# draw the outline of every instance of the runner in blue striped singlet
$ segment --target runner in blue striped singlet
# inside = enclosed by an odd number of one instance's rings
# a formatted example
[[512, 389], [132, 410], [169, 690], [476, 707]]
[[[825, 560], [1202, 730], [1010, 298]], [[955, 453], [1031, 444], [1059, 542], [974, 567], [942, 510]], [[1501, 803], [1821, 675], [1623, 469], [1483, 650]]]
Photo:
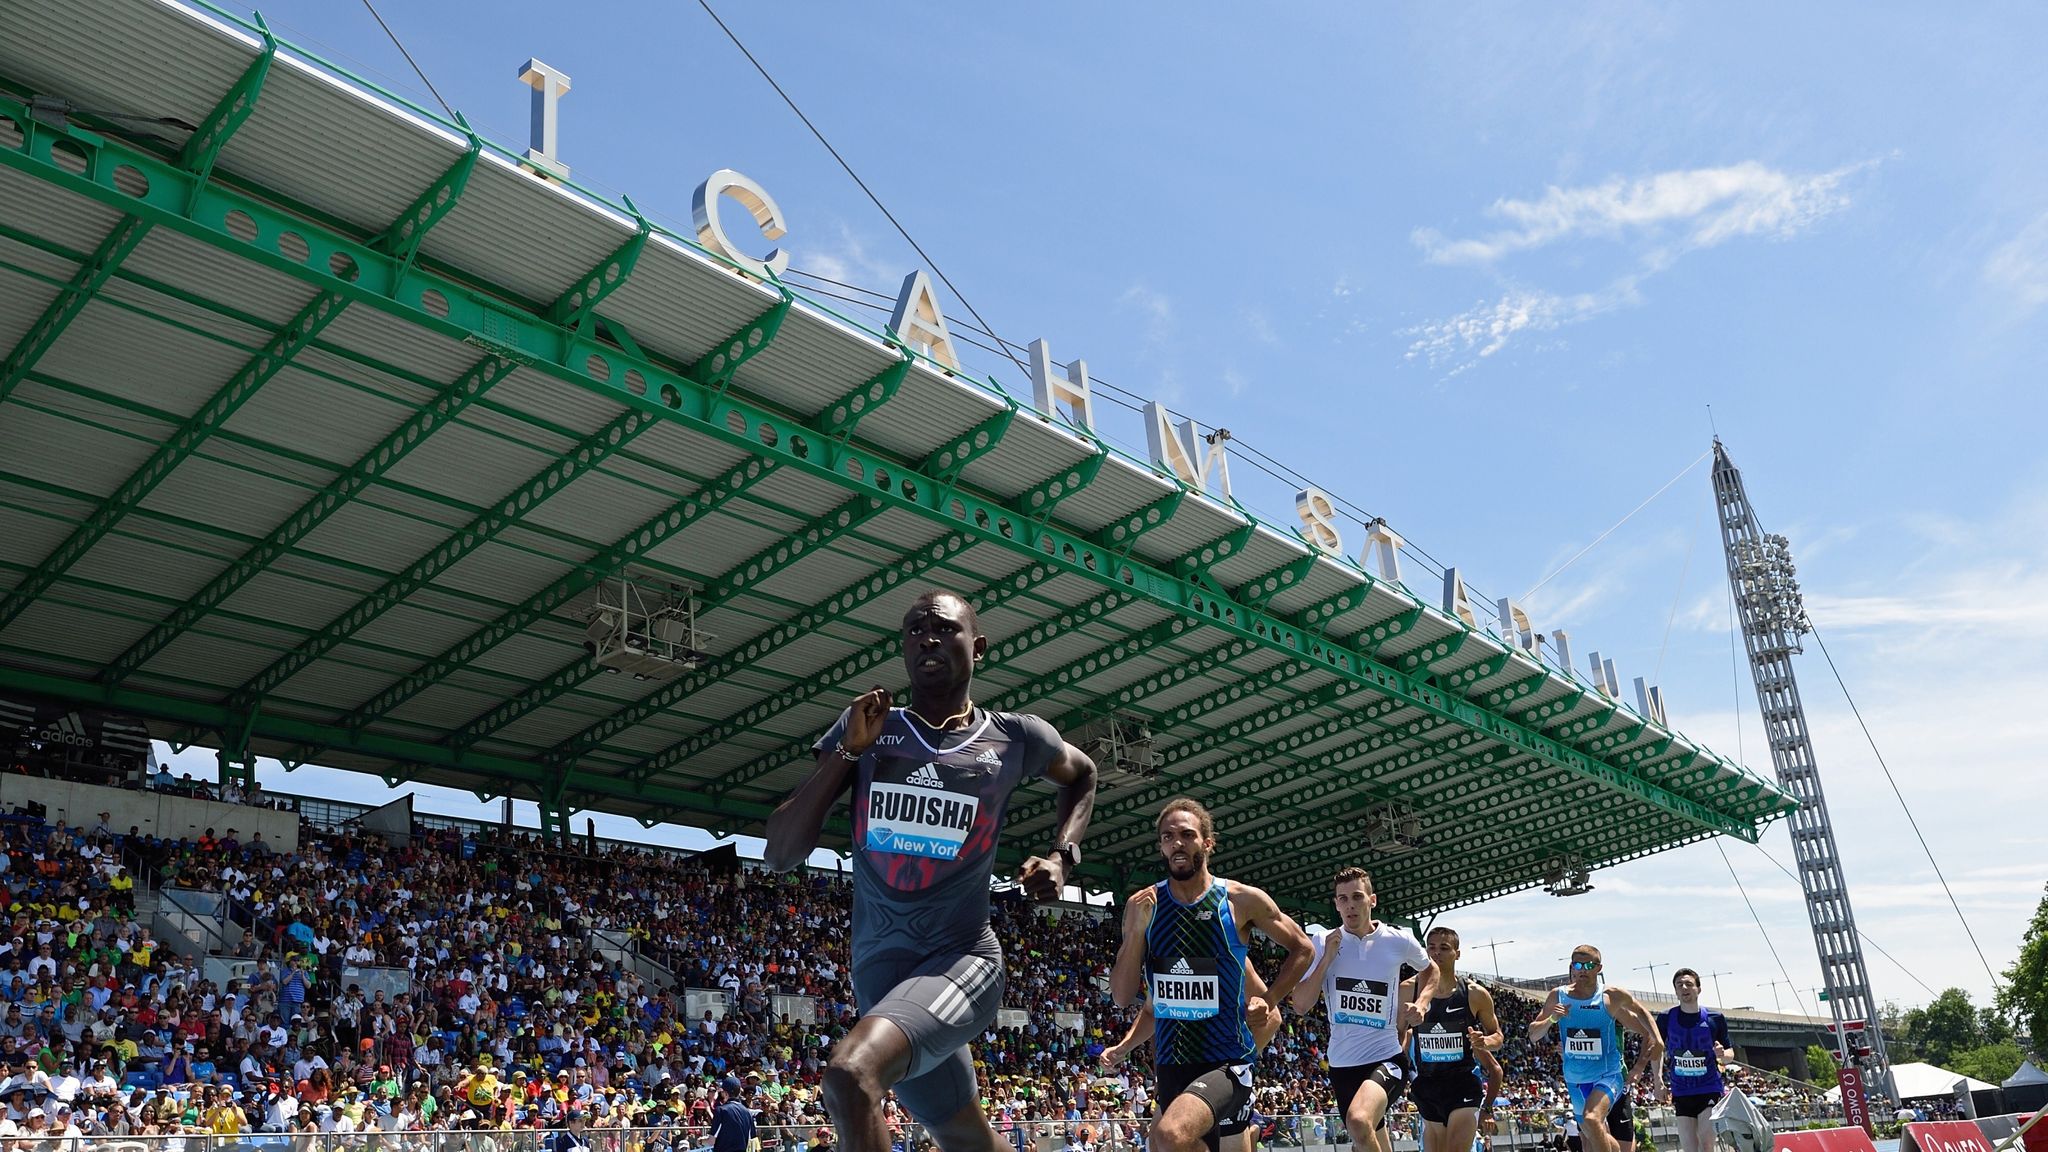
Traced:
[[[1252, 1069], [1259, 1036], [1267, 1035], [1277, 1003], [1306, 975], [1314, 950], [1305, 932], [1261, 889], [1212, 876], [1207, 865], [1215, 845], [1213, 818], [1198, 802], [1183, 797], [1167, 802], [1158, 819], [1157, 832], [1169, 879], [1133, 893], [1125, 902], [1122, 940], [1109, 980], [1116, 1005], [1127, 1009], [1148, 996], [1152, 1013], [1158, 1094], [1148, 1136], [1148, 1152], [1217, 1152], [1220, 1139], [1235, 1138], [1252, 1119]], [[1248, 987], [1246, 958], [1250, 931], [1256, 927], [1289, 953], [1262, 996], [1253, 995]]]

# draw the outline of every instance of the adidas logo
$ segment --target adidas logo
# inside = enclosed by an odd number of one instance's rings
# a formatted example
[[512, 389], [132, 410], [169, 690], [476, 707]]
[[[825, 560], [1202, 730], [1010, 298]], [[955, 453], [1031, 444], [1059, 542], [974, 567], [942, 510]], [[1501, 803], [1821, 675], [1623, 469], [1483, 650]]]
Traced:
[[94, 739], [87, 731], [78, 713], [70, 712], [57, 721], [39, 735], [38, 739], [45, 743], [58, 743], [88, 747], [95, 743]]
[[1000, 755], [992, 748], [986, 748], [976, 758], [974, 763], [1000, 767], [1002, 763]]
[[945, 788], [944, 782], [940, 777], [935, 763], [928, 762], [908, 776], [905, 782], [911, 785], [936, 788]]
[[1168, 973], [1172, 975], [1191, 976], [1195, 973], [1185, 958], [1177, 958]]

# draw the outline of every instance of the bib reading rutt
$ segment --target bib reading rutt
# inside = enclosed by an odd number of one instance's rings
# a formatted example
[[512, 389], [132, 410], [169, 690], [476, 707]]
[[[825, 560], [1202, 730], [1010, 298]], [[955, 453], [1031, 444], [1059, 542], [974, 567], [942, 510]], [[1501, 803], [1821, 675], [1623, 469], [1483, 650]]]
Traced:
[[[856, 965], [864, 958], [897, 955], [925, 956], [973, 950], [989, 929], [989, 882], [999, 836], [1011, 794], [1021, 782], [1040, 777], [1062, 747], [1060, 735], [1041, 718], [1011, 713], [977, 711], [967, 729], [940, 734], [891, 708], [873, 745], [860, 755], [852, 791], [854, 897], [850, 949]], [[843, 739], [847, 716], [843, 715], [816, 747], [830, 750]]]

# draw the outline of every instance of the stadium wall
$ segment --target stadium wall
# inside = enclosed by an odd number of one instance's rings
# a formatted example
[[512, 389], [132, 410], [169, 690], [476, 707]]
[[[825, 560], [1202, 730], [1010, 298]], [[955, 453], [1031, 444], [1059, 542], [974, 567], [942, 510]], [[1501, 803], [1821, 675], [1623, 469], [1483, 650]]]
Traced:
[[293, 812], [231, 804], [216, 801], [12, 774], [0, 776], [0, 810], [11, 811], [33, 803], [45, 806], [47, 820], [90, 828], [102, 811], [109, 813], [108, 826], [119, 833], [138, 826], [144, 834], [196, 838], [209, 828], [222, 835], [231, 827], [245, 844], [260, 830], [264, 842], [280, 853], [296, 852], [299, 844], [299, 816]]

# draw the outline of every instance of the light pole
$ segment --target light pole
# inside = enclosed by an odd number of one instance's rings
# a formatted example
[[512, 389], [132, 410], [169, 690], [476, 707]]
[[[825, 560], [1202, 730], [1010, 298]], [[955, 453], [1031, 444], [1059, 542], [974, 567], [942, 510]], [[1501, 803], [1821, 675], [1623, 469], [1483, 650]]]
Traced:
[[1648, 971], [1651, 977], [1653, 989], [1659, 988], [1656, 979], [1656, 970], [1660, 967], [1670, 967], [1669, 962], [1657, 962], [1631, 969], [1635, 971]]
[[1516, 940], [1500, 941], [1490, 939], [1486, 945], [1492, 954], [1494, 974], [1498, 980], [1501, 974], [1498, 962], [1497, 949], [1500, 944], [1515, 944]]
[[1772, 988], [1774, 1000], [1774, 1009], [1777, 1013], [1782, 1014], [1782, 1002], [1776, 989], [1781, 985], [1789, 989], [1795, 988], [1790, 980], [1773, 980], [1757, 986], [1768, 986]]
[[1725, 1001], [1718, 980], [1719, 976], [1733, 973], [1725, 971], [1719, 971], [1707, 974], [1709, 978], [1714, 979], [1716, 990], [1716, 1001], [1717, 1005], [1725, 1005]]

